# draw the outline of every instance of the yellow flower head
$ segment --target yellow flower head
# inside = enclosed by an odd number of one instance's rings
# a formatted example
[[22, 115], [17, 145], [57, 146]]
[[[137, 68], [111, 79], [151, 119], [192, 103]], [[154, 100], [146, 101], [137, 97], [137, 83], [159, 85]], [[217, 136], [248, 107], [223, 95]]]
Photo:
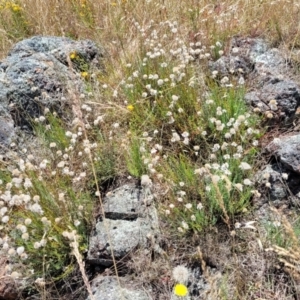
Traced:
[[22, 9], [21, 8], [20, 6], [16, 4], [12, 4], [12, 6], [11, 7], [14, 12], [18, 12]]
[[132, 105], [128, 105], [127, 108], [129, 111], [133, 111], [134, 110], [134, 106]]
[[174, 288], [174, 293], [176, 296], [180, 296], [183, 297], [187, 296], [188, 292], [188, 291], [187, 287], [183, 284], [176, 284]]
[[76, 52], [71, 52], [69, 56], [71, 60], [73, 60], [77, 58], [77, 56]]
[[87, 73], [89, 72], [81, 72], [81, 76], [85, 79], [87, 78], [89, 74]]

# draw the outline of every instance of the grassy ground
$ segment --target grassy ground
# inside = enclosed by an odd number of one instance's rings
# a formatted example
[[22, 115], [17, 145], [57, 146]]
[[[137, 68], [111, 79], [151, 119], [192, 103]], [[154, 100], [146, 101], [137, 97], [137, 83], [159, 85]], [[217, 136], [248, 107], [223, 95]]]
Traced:
[[[199, 264], [210, 287], [204, 299], [298, 299], [297, 290], [299, 255], [298, 226], [297, 217], [291, 217], [292, 225], [281, 211], [273, 214], [274, 220], [265, 226], [254, 226], [252, 197], [258, 194], [253, 184], [253, 176], [262, 162], [258, 141], [267, 129], [261, 127], [261, 117], [252, 113], [242, 100], [246, 87], [240, 87], [232, 78], [215, 80], [208, 68], [208, 62], [215, 60], [228, 51], [230, 38], [236, 35], [266, 38], [272, 46], [280, 46], [288, 51], [300, 48], [300, 5], [295, 1], [191, 1], [166, 0], [162, 1], [100, 1], [76, 0], [25, 0], [21, 1], [0, 1], [0, 58], [4, 58], [15, 42], [34, 35], [55, 35], [81, 39], [91, 39], [105, 48], [105, 74], [92, 69], [81, 74], [87, 84], [87, 92], [75, 101], [82, 117], [65, 125], [51, 112], [45, 112], [45, 119], [36, 120], [35, 129], [41, 145], [50, 148], [38, 154], [29, 147], [12, 162], [0, 161], [1, 196], [1, 243], [10, 260], [18, 264], [17, 270], [7, 268], [14, 278], [30, 277], [33, 292], [38, 291], [43, 299], [62, 298], [64, 292], [76, 289], [74, 300], [83, 289], [90, 289], [82, 262], [95, 206], [95, 196], [101, 204], [101, 194], [110, 183], [142, 178], [153, 185], [161, 218], [164, 249], [167, 258], [157, 257], [157, 263], [133, 260], [127, 267], [129, 272], [137, 274], [143, 283], [154, 287], [158, 299], [170, 299], [175, 283], [186, 284], [186, 279], [171, 273], [176, 266]], [[212, 271], [215, 267], [222, 272], [222, 277]], [[184, 286], [174, 292], [185, 294]], [[76, 53], [69, 58], [76, 64]]]

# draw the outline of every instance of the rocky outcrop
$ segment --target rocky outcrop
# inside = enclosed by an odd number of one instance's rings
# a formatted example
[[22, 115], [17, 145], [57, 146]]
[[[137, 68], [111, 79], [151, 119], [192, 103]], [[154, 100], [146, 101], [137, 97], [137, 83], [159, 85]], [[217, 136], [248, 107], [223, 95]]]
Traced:
[[300, 134], [294, 134], [296, 135], [280, 136], [276, 138], [267, 145], [266, 150], [279, 160], [285, 168], [294, 172], [300, 174]]
[[0, 142], [9, 143], [12, 133], [10, 128], [12, 123], [17, 126], [30, 128], [31, 120], [44, 114], [44, 109], [47, 108], [58, 113], [63, 112], [65, 108], [69, 106], [68, 97], [69, 90], [80, 93], [84, 91], [84, 82], [80, 75], [80, 71], [85, 71], [93, 66], [100, 67], [103, 51], [93, 42], [89, 40], [77, 41], [62, 37], [49, 37], [37, 36], [17, 43], [11, 50], [8, 55], [0, 64], [0, 121], [6, 123], [4, 132], [0, 131]]
[[290, 62], [279, 49], [269, 47], [266, 41], [256, 38], [244, 38], [236, 37], [232, 39], [228, 54], [222, 57], [215, 62], [211, 64], [211, 70], [217, 72], [218, 76], [228, 76], [236, 78], [237, 81], [246, 82], [248, 89], [244, 97], [245, 101], [257, 112], [266, 115], [266, 124], [271, 124], [278, 127], [277, 133], [273, 140], [268, 133], [268, 142], [264, 143], [264, 147], [263, 152], [270, 157], [270, 163], [263, 167], [256, 175], [256, 181], [263, 198], [260, 203], [270, 200], [278, 202], [291, 199], [294, 204], [299, 203], [300, 163], [300, 136], [296, 134], [281, 135], [280, 132], [282, 127], [290, 124], [298, 118], [298, 113], [300, 102], [300, 87], [297, 81], [293, 77], [294, 72]]
[[283, 172], [282, 168], [276, 164], [268, 164], [261, 170], [256, 174], [256, 182], [260, 187], [261, 192], [263, 190], [265, 195], [269, 194], [271, 200], [274, 201], [279, 201], [286, 198], [288, 196], [286, 187], [284, 184], [285, 180], [282, 176]]
[[250, 79], [253, 83], [250, 90], [246, 93], [245, 98], [246, 101], [253, 106], [258, 108], [263, 112], [270, 112], [276, 120], [277, 119], [287, 121], [292, 120], [300, 103], [300, 88], [298, 83], [293, 80], [292, 75], [293, 74], [291, 64], [278, 49], [270, 48], [267, 45], [264, 41], [257, 39], [252, 39], [254, 44], [250, 50], [249, 56], [255, 66], [251, 74]]
[[[149, 188], [145, 187], [144, 188], [138, 187], [134, 184], [126, 184], [113, 191], [108, 193], [104, 199], [104, 204], [105, 218], [100, 217], [90, 238], [87, 260], [91, 265], [99, 265], [109, 267], [113, 265], [112, 252], [116, 261], [124, 260], [124, 258], [129, 259], [131, 255], [136, 255], [135, 250], [149, 247], [155, 238], [159, 239], [159, 226], [157, 212], [151, 200], [153, 197], [150, 192]], [[122, 287], [114, 275], [105, 277], [99, 276], [92, 283], [92, 288], [95, 299], [102, 299], [105, 294], [105, 299], [114, 300], [121, 299], [121, 292], [124, 298], [140, 300], [145, 299], [152, 299], [142, 289], [132, 288], [135, 284], [130, 277], [121, 277]]]
[[[12, 139], [14, 135], [14, 123], [10, 115], [4, 112], [2, 116], [0, 111], [0, 145], [7, 147], [11, 142]], [[0, 109], [1, 111], [1, 106]]]
[[211, 64], [211, 69], [218, 72], [219, 76], [235, 76], [239, 82], [244, 82], [247, 78], [247, 84], [250, 88], [245, 95], [245, 101], [250, 105], [256, 108], [263, 113], [270, 113], [269, 116], [274, 120], [281, 120], [288, 121], [292, 120], [300, 103], [300, 88], [298, 83], [293, 80], [292, 76], [293, 72], [289, 62], [278, 49], [269, 47], [265, 40], [254, 38], [241, 38], [237, 37], [232, 39], [230, 49], [228, 55], [222, 57], [215, 62]]
[[113, 249], [113, 253], [116, 260], [119, 260], [126, 256], [128, 258], [129, 254], [139, 247], [147, 247], [147, 236], [157, 236], [159, 232], [158, 229], [158, 218], [156, 210], [152, 203], [149, 204], [145, 201], [147, 196], [146, 191], [132, 184], [128, 184], [120, 187], [107, 195], [104, 199], [104, 203], [105, 219], [101, 218], [97, 223], [90, 239], [89, 249], [87, 259], [89, 263], [106, 266], [111, 266], [112, 262], [111, 249]]
[[258, 108], [263, 112], [270, 112], [273, 116], [277, 116], [277, 118], [283, 119], [287, 121], [293, 118], [299, 105], [300, 101], [300, 90], [298, 84], [291, 80], [278, 77], [276, 77], [269, 80], [265, 83], [261, 89], [249, 92], [245, 96], [245, 100], [250, 104]]

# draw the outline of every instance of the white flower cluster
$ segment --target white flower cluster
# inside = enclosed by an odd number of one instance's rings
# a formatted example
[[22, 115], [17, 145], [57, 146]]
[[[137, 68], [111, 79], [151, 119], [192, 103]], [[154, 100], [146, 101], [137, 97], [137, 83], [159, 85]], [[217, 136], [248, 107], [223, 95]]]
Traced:
[[[60, 191], [61, 187], [58, 185], [48, 191], [47, 186], [51, 185], [49, 179], [59, 183], [65, 182], [69, 179], [74, 184], [73, 188], [75, 191], [77, 185], [83, 185], [87, 176], [87, 165], [90, 163], [88, 155], [83, 155], [83, 153], [89, 154], [92, 158], [97, 159], [94, 155], [94, 150], [98, 148], [97, 143], [91, 142], [85, 137], [85, 130], [87, 130], [89, 123], [87, 118], [85, 123], [76, 118], [72, 123], [74, 126], [74, 130], [64, 132], [69, 141], [69, 145], [63, 150], [59, 141], [53, 141], [49, 142], [49, 151], [46, 158], [41, 155], [34, 155], [30, 153], [32, 149], [23, 149], [22, 154], [25, 158], [19, 159], [15, 159], [6, 170], [9, 176], [0, 181], [0, 226], [2, 234], [0, 238], [0, 254], [8, 257], [9, 261], [14, 262], [20, 259], [25, 260], [29, 258], [33, 251], [48, 246], [50, 241], [57, 240], [56, 234], [60, 234], [53, 229], [61, 226], [65, 226], [65, 220], [60, 216], [55, 216], [46, 202], [51, 201], [63, 209], [70, 209], [69, 202], [69, 195]], [[82, 219], [84, 214], [83, 205], [79, 205], [72, 215], [67, 223], [70, 222], [70, 226], [75, 228], [82, 224]], [[9, 273], [16, 278], [29, 275], [14, 271], [14, 267], [10, 267]], [[91, 115], [92, 111], [90, 106], [84, 104], [81, 108], [85, 113]], [[96, 126], [103, 120], [103, 116], [98, 116], [94, 122], [89, 121]], [[44, 118], [40, 117], [38, 122], [45, 122]], [[80, 164], [74, 164], [80, 157]], [[32, 173], [37, 176], [31, 177]], [[46, 110], [45, 115], [50, 112]]]
[[[244, 112], [238, 113], [232, 112], [233, 108], [226, 103], [230, 101], [227, 88], [233, 85], [229, 77], [220, 78], [220, 84], [225, 87], [221, 102], [212, 94], [206, 93], [201, 97], [195, 95], [195, 99], [189, 99], [187, 94], [182, 91], [187, 89], [191, 94], [195, 93], [193, 88], [198, 81], [198, 75], [193, 68], [193, 62], [197, 59], [203, 63], [216, 55], [223, 55], [222, 44], [218, 42], [208, 48], [199, 41], [188, 44], [179, 37], [180, 27], [177, 22], [162, 22], [157, 26], [153, 23], [148, 27], [144, 28], [137, 22], [133, 22], [142, 37], [145, 54], [139, 69], [133, 68], [133, 64], [128, 64], [129, 75], [122, 84], [125, 89], [137, 98], [136, 103], [146, 109], [150, 108], [154, 118], [157, 111], [160, 124], [155, 130], [142, 133], [141, 138], [140, 154], [148, 173], [153, 180], [157, 179], [168, 184], [174, 196], [174, 202], [166, 207], [165, 214], [172, 216], [175, 212], [174, 208], [182, 210], [187, 217], [179, 226], [177, 231], [184, 232], [190, 228], [190, 223], [197, 223], [206, 209], [205, 199], [191, 201], [188, 196], [189, 191], [198, 189], [179, 179], [182, 174], [172, 174], [169, 179], [163, 167], [171, 160], [174, 153], [185, 156], [185, 154], [195, 157], [196, 163], [194, 173], [198, 180], [203, 179], [203, 192], [206, 196], [213, 197], [215, 190], [213, 185], [224, 185], [229, 194], [232, 190], [236, 194], [249, 190], [254, 184], [250, 177], [252, 167], [247, 155], [249, 145], [257, 146], [258, 142], [255, 138], [259, 133], [257, 129], [251, 127], [252, 117], [249, 113]], [[242, 70], [240, 70], [238, 84], [243, 84]], [[203, 152], [207, 158], [205, 166], [202, 157]], [[218, 72], [214, 71], [213, 77], [218, 78]], [[239, 104], [235, 103], [237, 111], [239, 111]], [[173, 182], [174, 178], [178, 179], [178, 183]], [[233, 178], [237, 172], [241, 175]], [[193, 124], [188, 124], [191, 119]]]

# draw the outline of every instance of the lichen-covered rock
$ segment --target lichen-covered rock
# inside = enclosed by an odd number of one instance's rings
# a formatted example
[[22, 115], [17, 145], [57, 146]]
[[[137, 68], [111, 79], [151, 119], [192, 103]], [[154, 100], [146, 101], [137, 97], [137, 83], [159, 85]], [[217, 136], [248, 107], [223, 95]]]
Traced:
[[267, 145], [266, 150], [270, 153], [275, 157], [288, 169], [300, 174], [300, 134], [289, 136], [281, 136], [275, 139]]
[[[119, 278], [119, 281], [116, 277], [110, 276], [105, 277], [99, 276], [93, 280], [92, 285], [92, 290], [93, 296], [95, 300], [118, 300], [122, 299], [135, 300], [148, 300], [152, 299], [145, 291], [142, 287], [136, 287], [133, 282], [131, 282], [130, 278]], [[86, 300], [92, 300], [89, 296]]]
[[294, 116], [297, 109], [300, 103], [300, 87], [293, 81], [286, 79], [282, 80], [278, 78], [274, 78], [269, 81], [260, 89], [247, 93], [245, 97], [246, 102], [254, 106], [259, 107], [263, 111], [273, 110], [271, 104], [270, 106], [270, 101], [275, 100], [278, 106], [278, 113], [280, 110], [281, 116], [286, 117], [290, 117]]
[[15, 133], [14, 126], [14, 122], [11, 117], [4, 108], [0, 105], [0, 151], [1, 153], [3, 149], [1, 148], [5, 147], [5, 148], [10, 144], [13, 137]]
[[231, 41], [230, 46], [229, 53], [226, 55], [220, 57], [217, 61], [212, 63], [211, 66], [211, 70], [217, 70], [221, 76], [226, 76], [234, 74], [238, 75], [243, 74], [246, 78], [254, 70], [257, 57], [263, 54], [267, 51], [268, 47], [265, 41], [261, 39], [248, 38], [234, 37]]
[[145, 206], [143, 200], [143, 193], [142, 189], [137, 187], [133, 185], [126, 184], [118, 188], [113, 191], [108, 193], [104, 199], [104, 209], [107, 218], [116, 220], [117, 219], [128, 220], [132, 220], [136, 219], [140, 216], [142, 216], [145, 210]]
[[245, 100], [248, 104], [259, 108], [262, 113], [270, 112], [275, 120], [283, 120], [288, 121], [292, 120], [300, 103], [300, 85], [291, 77], [292, 71], [291, 65], [279, 49], [269, 47], [263, 39], [235, 37], [231, 41], [230, 49], [227, 55], [223, 56], [211, 65], [211, 70], [217, 70], [220, 77], [226, 76], [247, 79], [248, 77], [252, 85], [250, 90], [245, 94]]
[[229, 55], [230, 56], [223, 56], [218, 60], [211, 65], [212, 70], [217, 70], [221, 76], [226, 76], [230, 75], [235, 74], [235, 75], [242, 74], [245, 76], [250, 73], [253, 69], [253, 64], [250, 59], [246, 57]]
[[148, 194], [148, 190], [137, 187], [131, 184], [126, 184], [107, 194], [104, 200], [104, 209], [106, 217], [98, 221], [94, 229], [90, 238], [89, 248], [87, 257], [88, 263], [108, 266], [112, 266], [112, 257], [111, 248], [113, 251], [114, 257], [118, 260], [126, 256], [138, 247], [147, 247], [148, 236], [157, 236], [159, 232], [158, 218], [156, 209], [152, 203], [149, 203], [148, 198], [152, 196]]
[[[64, 107], [69, 106], [68, 97], [69, 91], [80, 93], [84, 91], [84, 83], [80, 75], [81, 68], [92, 65], [100, 67], [100, 61], [104, 52], [91, 41], [75, 41], [68, 38], [60, 37], [48, 37], [38, 36], [20, 42], [15, 45], [8, 54], [7, 58], [0, 62], [0, 104], [9, 112], [17, 126], [26, 126], [30, 128], [31, 120], [42, 115], [46, 107], [52, 110], [56, 110], [58, 113], [64, 111]], [[76, 54], [78, 60], [71, 63], [70, 54]]]
[[96, 224], [95, 233], [91, 238], [90, 236], [89, 250], [87, 258], [90, 263], [103, 265], [110, 266], [112, 263], [111, 252], [112, 248], [114, 255], [116, 259], [120, 259], [128, 253], [136, 248], [139, 244], [143, 245], [145, 236], [141, 240], [140, 235], [140, 220], [129, 221], [123, 220], [114, 220], [106, 219]]
[[147, 235], [155, 235], [156, 233], [153, 227], [157, 225], [156, 212], [152, 207], [152, 215], [155, 215], [155, 218], [139, 218], [130, 221], [126, 220], [117, 220], [105, 219], [97, 223], [93, 234], [90, 238], [89, 249], [87, 259], [91, 264], [95, 264], [107, 266], [112, 266], [112, 260], [111, 251], [113, 251], [115, 259], [119, 260], [127, 255], [138, 247], [147, 247]]
[[[268, 194], [271, 200], [281, 200], [287, 197], [287, 184], [285, 178], [284, 180], [282, 175], [283, 173], [281, 169], [275, 164], [276, 165], [266, 165], [266, 167], [258, 172], [255, 176], [256, 182], [259, 184], [261, 193], [265, 196]], [[269, 198], [267, 199], [262, 199], [265, 201], [269, 200]], [[268, 188], [267, 185], [269, 182], [270, 186]], [[268, 193], [265, 192], [268, 191]]]
[[64, 37], [38, 36], [28, 39], [24, 40], [16, 44], [8, 54], [8, 60], [12, 57], [17, 55], [21, 58], [25, 57], [30, 56], [34, 53], [42, 53], [53, 56], [64, 65], [68, 65], [68, 58], [71, 53], [75, 53], [86, 62], [94, 65], [101, 68], [100, 62], [103, 52], [93, 41], [89, 40], [85, 40], [77, 41]]
[[255, 70], [258, 75], [263, 76], [265, 75], [261, 73], [267, 72], [270, 74], [274, 75], [279, 74], [285, 74], [290, 71], [291, 71], [290, 67], [287, 61], [283, 56], [279, 49], [274, 48], [270, 49], [266, 48], [266, 51], [254, 57], [252, 55], [255, 65]]

